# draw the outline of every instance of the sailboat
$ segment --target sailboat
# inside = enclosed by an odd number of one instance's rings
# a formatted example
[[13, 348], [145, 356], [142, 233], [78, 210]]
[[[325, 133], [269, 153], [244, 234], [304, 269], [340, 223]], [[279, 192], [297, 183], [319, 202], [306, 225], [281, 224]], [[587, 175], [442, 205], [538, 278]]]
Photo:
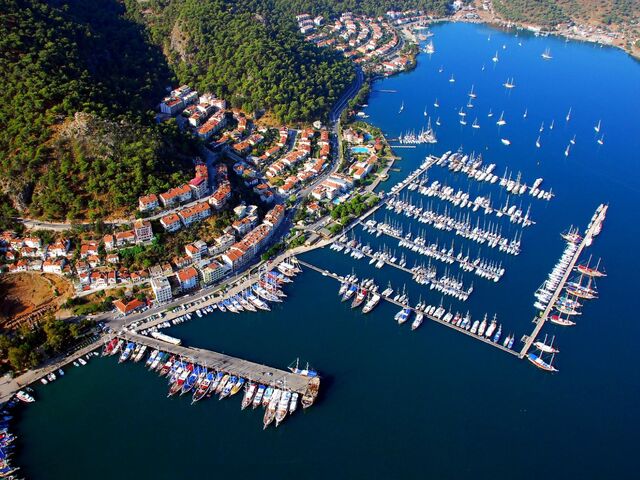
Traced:
[[472, 84], [470, 92], [468, 94], [469, 97], [472, 98], [476, 98], [476, 95], [474, 91], [474, 85]]
[[570, 141], [570, 144], [575, 145], [576, 140], [576, 136], [575, 133], [573, 137]]
[[496, 123], [497, 125], [502, 126], [506, 124], [506, 122], [503, 117], [504, 115], [504, 111], [502, 111], [499, 119]]
[[454, 75], [452, 74], [449, 80], [450, 83], [454, 83], [455, 81]]
[[509, 79], [506, 79], [508, 80], [504, 83], [503, 84], [504, 87], [508, 89], [511, 89], [515, 87], [515, 84], [513, 78]]
[[492, 113], [491, 107], [490, 109], [487, 116], [489, 117], [489, 118], [493, 116], [493, 111]]
[[435, 51], [433, 41], [430, 41], [427, 45], [425, 49], [425, 53], [429, 54], [433, 54]]
[[480, 125], [479, 125], [477, 117], [476, 117], [472, 125], [472, 128], [477, 129], [481, 128], [480, 127]]
[[496, 63], [499, 61], [498, 52], [497, 50], [495, 54], [495, 55], [492, 59], [493, 62]]
[[552, 354], [551, 360], [547, 363], [542, 357], [534, 353], [528, 353], [527, 358], [532, 364], [541, 369], [545, 371], [552, 372], [556, 372], [558, 371], [552, 364], [555, 354]]
[[441, 125], [439, 117], [435, 120], [437, 121], [434, 123], [438, 126], [439, 126]]
[[535, 143], [535, 144], [537, 148], [540, 148], [541, 144], [540, 141], [540, 137], [539, 135]]
[[426, 118], [427, 116], [427, 110], [426, 105], [423, 112], [423, 114]]
[[503, 145], [509, 146], [511, 145], [511, 141], [509, 139], [503, 138], [502, 137], [501, 141]]
[[461, 118], [459, 122], [461, 125], [466, 126], [467, 124], [467, 123], [464, 116], [462, 117]]
[[554, 126], [554, 122], [553, 118], [549, 126], [550, 131], [551, 129], [552, 131]]
[[599, 145], [603, 145], [604, 141], [604, 133], [597, 141], [597, 142]]
[[542, 133], [544, 129], [544, 122], [542, 122], [540, 127], [539, 129], [539, 133]]
[[567, 122], [570, 121], [571, 115], [571, 110], [572, 112], [571, 106], [566, 116], [566, 120]]
[[595, 132], [598, 133], [600, 132], [601, 124], [601, 120], [599, 120], [597, 125], [595, 126], [594, 127]]
[[526, 120], [528, 112], [526, 108], [523, 115], [524, 120], [525, 118]]
[[548, 48], [546, 48], [542, 55], [541, 55], [544, 60], [548, 60], [552, 59], [552, 54], [551, 56], [550, 49]]
[[440, 66], [439, 70], [437, 71], [440, 73], [444, 72], [443, 71], [443, 66]]
[[404, 108], [404, 101], [402, 101], [400, 108], [398, 113], [402, 113], [402, 112]]
[[434, 103], [434, 107], [436, 108], [440, 108], [438, 107], [440, 106], [437, 98], [436, 98]]
[[570, 148], [570, 143], [566, 148], [564, 153], [565, 157], [568, 157], [569, 156]]

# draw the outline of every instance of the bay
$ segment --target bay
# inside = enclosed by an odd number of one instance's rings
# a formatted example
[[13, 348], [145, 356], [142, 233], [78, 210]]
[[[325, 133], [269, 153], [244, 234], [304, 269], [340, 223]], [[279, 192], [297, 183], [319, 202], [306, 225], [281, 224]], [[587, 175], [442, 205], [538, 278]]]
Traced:
[[[544, 332], [557, 335], [559, 374], [546, 375], [525, 362], [429, 321], [415, 332], [392, 321], [397, 308], [384, 303], [366, 317], [338, 300], [336, 281], [307, 271], [286, 289], [289, 299], [266, 314], [214, 314], [166, 331], [187, 343], [283, 368], [297, 357], [322, 371], [321, 395], [314, 406], [287, 419], [280, 427], [262, 431], [261, 411], [240, 411], [239, 399], [208, 400], [192, 406], [187, 398], [166, 398], [167, 383], [137, 364], [117, 365], [114, 359], [93, 359], [87, 367], [67, 369], [64, 379], [37, 389], [38, 402], [23, 409], [16, 427], [19, 438], [16, 462], [29, 479], [179, 478], [242, 475], [290, 478], [481, 478], [535, 477], [634, 478], [640, 391], [635, 342], [640, 333], [636, 286], [640, 263], [635, 249], [640, 233], [636, 210], [640, 189], [639, 63], [618, 50], [491, 29], [480, 25], [444, 24], [433, 27], [436, 54], [421, 54], [415, 71], [375, 82], [366, 113], [389, 137], [424, 125], [423, 111], [441, 119], [437, 145], [395, 151], [401, 158], [384, 189], [403, 178], [430, 153], [438, 154], [461, 147], [499, 165], [495, 173], [520, 170], [528, 183], [541, 176], [556, 195], [552, 202], [523, 198], [537, 224], [524, 230], [521, 256], [511, 257], [482, 248], [483, 255], [502, 261], [508, 271], [497, 285], [465, 274], [465, 282], [474, 281], [475, 292], [464, 305], [444, 298], [444, 305], [471, 313], [476, 318], [493, 313], [516, 338], [533, 330], [533, 294], [561, 254], [564, 244], [558, 234], [573, 223], [584, 227], [600, 202], [610, 203], [603, 231], [587, 252], [602, 257], [608, 277], [598, 282], [600, 298], [586, 305], [576, 327], [568, 329], [545, 327]], [[441, 297], [388, 266], [380, 270], [325, 248], [303, 256], [306, 261], [341, 274], [354, 272], [400, 288], [405, 284], [414, 305], [421, 294], [430, 303], [440, 303]], [[428, 176], [474, 192], [491, 192], [495, 203], [506, 200], [498, 188], [471, 184], [434, 166]], [[471, 84], [479, 97], [467, 111], [468, 127], [460, 126], [458, 111], [465, 104]], [[393, 240], [372, 237], [356, 229], [357, 236], [375, 246], [385, 244], [401, 252]], [[449, 243], [453, 237], [420, 225], [432, 238]], [[601, 119], [605, 145], [598, 146], [593, 126]], [[534, 145], [541, 122], [546, 125], [540, 150]], [[512, 76], [517, 86], [508, 92], [501, 83]], [[500, 129], [494, 123], [502, 110], [508, 124]], [[566, 158], [563, 151], [575, 133], [576, 144]], [[539, 55], [549, 47], [554, 59], [545, 62]], [[476, 116], [482, 128], [474, 131], [469, 127]], [[503, 146], [499, 139], [510, 138], [511, 146]], [[505, 233], [518, 231], [504, 223]], [[388, 216], [409, 225], [403, 217]], [[490, 61], [498, 50], [500, 61]], [[572, 119], [564, 121], [571, 106]]]

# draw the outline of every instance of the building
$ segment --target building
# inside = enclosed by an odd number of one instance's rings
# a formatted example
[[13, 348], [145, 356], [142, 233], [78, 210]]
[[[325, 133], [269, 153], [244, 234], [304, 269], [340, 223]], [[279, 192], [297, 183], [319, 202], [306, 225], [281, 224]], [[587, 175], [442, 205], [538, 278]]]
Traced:
[[175, 214], [170, 214], [161, 218], [160, 222], [166, 232], [174, 232], [181, 229], [182, 225], [179, 216]]
[[209, 252], [210, 256], [214, 256], [219, 254], [225, 251], [229, 248], [234, 244], [236, 240], [234, 235], [229, 234], [225, 234], [215, 239], [215, 246], [209, 247]]
[[228, 267], [215, 260], [203, 260], [198, 264], [197, 268], [201, 284], [206, 285], [210, 285], [223, 278], [229, 269]]
[[284, 205], [278, 204], [265, 215], [263, 222], [274, 230], [280, 225], [284, 217], [285, 209]]
[[151, 278], [151, 286], [157, 303], [163, 303], [170, 302], [173, 298], [172, 293], [172, 289], [170, 283], [167, 278], [163, 276]]
[[211, 210], [207, 202], [202, 202], [190, 207], [182, 209], [178, 214], [184, 225], [188, 226], [196, 222], [206, 218], [211, 215]]
[[209, 190], [208, 182], [207, 177], [197, 176], [189, 181], [189, 186], [192, 192], [193, 198], [198, 199], [206, 196]]
[[189, 185], [185, 184], [178, 187], [173, 188], [163, 193], [159, 196], [161, 204], [165, 207], [170, 207], [176, 204], [181, 203], [188, 201], [192, 199], [192, 191]]
[[134, 231], [137, 243], [143, 243], [150, 242], [153, 238], [153, 234], [151, 222], [139, 219], [134, 222]]
[[178, 271], [176, 275], [180, 285], [183, 291], [191, 290], [197, 287], [198, 281], [198, 273], [195, 268], [191, 266]]
[[157, 195], [153, 194], [148, 195], [139, 197], [139, 211], [144, 212], [152, 211], [159, 206], [158, 199]]
[[118, 301], [113, 302], [114, 305], [121, 314], [127, 315], [146, 306], [146, 303], [137, 299], [132, 300], [125, 303], [121, 300], [116, 300]]

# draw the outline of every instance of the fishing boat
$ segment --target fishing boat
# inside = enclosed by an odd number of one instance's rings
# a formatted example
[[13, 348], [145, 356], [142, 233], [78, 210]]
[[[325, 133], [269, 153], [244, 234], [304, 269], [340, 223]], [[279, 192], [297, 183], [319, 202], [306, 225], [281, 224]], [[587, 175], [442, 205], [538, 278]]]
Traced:
[[265, 411], [263, 418], [263, 429], [265, 429], [272, 423], [275, 418], [278, 405], [283, 392], [279, 389], [275, 389], [272, 394], [268, 404]]
[[119, 358], [119, 363], [123, 363], [129, 359], [135, 347], [135, 345], [133, 342], [129, 342], [121, 354]]
[[277, 406], [275, 418], [276, 422], [276, 428], [283, 421], [286, 416], [288, 412], [289, 407], [289, 403], [291, 399], [291, 391], [284, 391]]
[[250, 381], [245, 388], [245, 392], [241, 406], [242, 411], [251, 404], [255, 394], [258, 388], [256, 384]]
[[364, 306], [362, 311], [366, 314], [367, 313], [371, 312], [378, 304], [381, 298], [380, 294], [374, 293], [369, 299]]
[[301, 403], [304, 409], [310, 407], [314, 402], [317, 396], [319, 389], [320, 383], [320, 379], [321, 378], [317, 377], [312, 378], [307, 386], [307, 389], [301, 400]]
[[590, 267], [591, 257], [590, 257], [586, 264], [579, 264], [575, 269], [582, 274], [592, 277], [605, 277], [607, 274], [599, 269], [600, 265], [600, 261], [599, 259], [595, 267]]
[[198, 387], [194, 392], [192, 400], [192, 403], [198, 402], [200, 400], [206, 395], [210, 388], [215, 377], [214, 376], [213, 372], [209, 372], [205, 378], [201, 381]]
[[16, 397], [19, 400], [26, 403], [30, 403], [35, 402], [35, 398], [33, 396], [26, 392], [22, 390], [21, 390], [17, 392]]
[[230, 396], [233, 396], [239, 392], [245, 384], [245, 379], [241, 377], [240, 376], [231, 389], [230, 394]]
[[423, 321], [424, 315], [421, 311], [417, 311], [416, 316], [411, 326], [411, 330], [415, 330], [420, 327]]
[[218, 384], [216, 388], [214, 393], [216, 394], [220, 394], [223, 390], [231, 377], [229, 374], [224, 374], [224, 375]]
[[113, 338], [107, 343], [105, 343], [105, 345], [103, 349], [102, 354], [104, 356], [110, 355], [111, 351], [114, 349], [118, 342], [118, 338]]
[[556, 337], [552, 337], [550, 344], [546, 343], [547, 339], [547, 335], [545, 335], [545, 337], [544, 341], [539, 341], [541, 340], [535, 341], [533, 345], [542, 352], [552, 354], [559, 353], [559, 350], [555, 347], [553, 346], [553, 342], [555, 338]]
[[548, 60], [552, 59], [552, 56], [549, 48], [546, 48], [544, 52], [541, 55], [541, 56], [544, 60]]
[[252, 402], [252, 408], [254, 409], [261, 405], [262, 401], [266, 388], [264, 385], [259, 385], [255, 394], [255, 396]]
[[527, 358], [532, 364], [541, 369], [545, 371], [552, 372], [556, 372], [558, 371], [552, 364], [554, 358], [553, 353], [551, 359], [548, 363], [540, 356], [534, 353], [528, 353]]

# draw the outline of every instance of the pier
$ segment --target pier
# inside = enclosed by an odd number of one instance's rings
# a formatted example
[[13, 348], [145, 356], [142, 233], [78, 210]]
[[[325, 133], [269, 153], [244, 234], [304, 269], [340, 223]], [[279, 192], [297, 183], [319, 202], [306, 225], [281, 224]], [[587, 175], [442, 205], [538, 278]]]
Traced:
[[579, 244], [566, 270], [545, 309], [539, 317], [534, 318], [535, 327], [530, 335], [523, 337], [524, 345], [518, 356], [523, 359], [527, 354], [547, 320], [557, 301], [569, 277], [573, 272], [575, 266], [583, 250], [592, 243], [594, 236], [598, 234], [607, 211], [607, 207], [605, 205], [594, 217], [585, 233], [584, 237]]
[[199, 348], [180, 346], [131, 332], [118, 333], [117, 337], [132, 342], [175, 355], [196, 364], [237, 376], [256, 383], [285, 389], [305, 395], [311, 377], [300, 375], [224, 354]]
[[[495, 343], [488, 338], [474, 334], [467, 330], [454, 325], [434, 316], [421, 312], [423, 314], [424, 318], [440, 324], [460, 333], [464, 334], [511, 355], [518, 356], [518, 352], [505, 347], [499, 343]], [[338, 275], [327, 270], [324, 270], [305, 261], [297, 260], [300, 265], [322, 274], [324, 276], [332, 278], [340, 282], [344, 279]], [[385, 296], [381, 296], [382, 299], [401, 308], [407, 308], [407, 305], [397, 301], [390, 297]], [[408, 307], [409, 308], [415, 312], [415, 309]]]

